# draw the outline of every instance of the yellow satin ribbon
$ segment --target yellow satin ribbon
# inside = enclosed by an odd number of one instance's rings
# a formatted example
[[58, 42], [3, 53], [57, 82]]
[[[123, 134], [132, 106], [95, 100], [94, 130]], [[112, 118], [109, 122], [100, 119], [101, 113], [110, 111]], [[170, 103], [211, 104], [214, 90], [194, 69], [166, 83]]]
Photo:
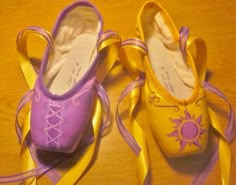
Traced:
[[27, 42], [29, 37], [33, 35], [38, 37], [44, 41], [45, 41], [48, 43], [49, 51], [52, 56], [53, 52], [53, 39], [49, 32], [41, 28], [37, 27], [28, 27], [19, 33], [17, 39], [17, 44], [18, 58], [20, 65], [21, 68], [27, 83], [31, 90], [32, 88], [33, 90], [37, 75], [33, 67], [28, 55], [27, 46]]
[[[59, 184], [66, 184], [71, 185], [75, 183], [81, 176], [84, 172], [88, 166], [95, 152], [95, 148], [97, 144], [100, 130], [102, 122], [102, 117], [103, 113], [101, 105], [98, 98], [96, 101], [94, 113], [92, 120], [93, 131], [94, 135], [94, 142], [87, 147], [86, 151], [80, 159], [76, 163], [71, 169], [69, 169], [58, 183]], [[17, 41], [17, 45], [18, 57], [22, 71], [27, 82], [30, 88], [33, 89], [37, 76], [29, 59], [27, 49], [27, 41], [28, 37], [32, 34], [48, 42], [49, 51], [53, 51], [53, 40], [49, 32], [40, 28], [30, 27], [22, 31], [18, 36]], [[98, 81], [102, 82], [111, 69], [115, 62], [117, 58], [118, 54], [118, 50], [120, 46], [120, 37], [114, 33], [108, 38], [107, 38], [99, 45], [98, 52], [106, 52], [104, 57], [99, 67], [97, 74]], [[26, 137], [30, 130], [30, 110], [26, 117], [24, 124], [20, 125], [22, 132], [21, 152], [22, 166], [22, 171], [28, 171], [35, 168], [34, 162], [31, 155], [29, 150], [26, 144]], [[26, 180], [26, 184], [36, 185], [36, 176]], [[74, 158], [77, 156], [73, 156]]]
[[[137, 106], [139, 102], [141, 99], [141, 89], [139, 88], [135, 88], [135, 89], [131, 91], [130, 96], [129, 116], [130, 120], [128, 121], [130, 122], [131, 134], [141, 149], [139, 155], [138, 153], [137, 166], [137, 177], [139, 185], [142, 185], [146, 183], [146, 180], [149, 174], [150, 167], [149, 166], [149, 158], [147, 145], [146, 140], [145, 132], [138, 122], [137, 123], [136, 116]], [[146, 52], [141, 48], [135, 45], [129, 44], [131, 45], [126, 45], [121, 47], [120, 56], [120, 60], [121, 62], [125, 67], [133, 78], [137, 78], [141, 71], [142, 73], [143, 71], [143, 63]]]
[[[219, 160], [221, 172], [222, 185], [229, 185], [230, 172], [231, 166], [231, 150], [229, 144], [227, 143], [224, 131], [215, 113], [212, 109], [208, 107], [208, 111], [210, 119], [211, 125], [220, 135], [221, 136], [219, 140]], [[196, 37], [190, 37], [187, 41], [187, 49], [189, 49], [193, 46], [195, 46], [195, 51], [191, 53], [193, 57], [197, 71], [198, 72], [199, 80], [204, 81], [205, 81], [206, 67], [207, 66], [206, 62], [206, 58], [207, 48], [205, 43], [203, 39]]]
[[[35, 168], [35, 165], [33, 159], [29, 150], [26, 144], [26, 137], [29, 132], [30, 128], [30, 110], [27, 115], [24, 123], [22, 127], [22, 134], [21, 147], [20, 156], [22, 163], [22, 171], [25, 172]], [[25, 180], [26, 184], [32, 185], [36, 185], [36, 177], [33, 177]]]

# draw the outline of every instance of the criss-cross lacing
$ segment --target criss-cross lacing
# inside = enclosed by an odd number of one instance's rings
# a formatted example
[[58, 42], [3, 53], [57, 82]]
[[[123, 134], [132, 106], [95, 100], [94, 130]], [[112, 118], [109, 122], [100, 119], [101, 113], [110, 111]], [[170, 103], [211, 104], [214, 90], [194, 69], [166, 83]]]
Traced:
[[[50, 101], [49, 102], [46, 106], [48, 109], [47, 115], [44, 118], [47, 124], [45, 129], [43, 131], [47, 136], [48, 138], [47, 145], [52, 144], [56, 144], [57, 147], [59, 147], [59, 143], [58, 140], [63, 134], [63, 133], [60, 129], [60, 125], [64, 123], [65, 123], [65, 119], [61, 116], [61, 112], [65, 109], [65, 106], [63, 105], [53, 103], [55, 102]], [[53, 123], [51, 119], [55, 119], [56, 117], [56, 121]], [[57, 132], [56, 134], [52, 134], [52, 132]]]

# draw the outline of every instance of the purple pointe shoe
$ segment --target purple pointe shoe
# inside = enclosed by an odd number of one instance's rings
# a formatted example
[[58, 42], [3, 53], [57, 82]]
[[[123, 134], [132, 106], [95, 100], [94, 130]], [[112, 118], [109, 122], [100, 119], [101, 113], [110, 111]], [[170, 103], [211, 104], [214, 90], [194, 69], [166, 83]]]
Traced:
[[100, 64], [99, 61], [105, 59], [99, 54], [98, 49], [100, 41], [113, 32], [108, 32], [102, 36], [102, 19], [96, 8], [90, 3], [86, 1], [77, 1], [64, 9], [58, 19], [53, 30], [53, 50], [51, 55], [48, 47], [38, 76], [35, 85], [32, 97], [31, 118], [31, 134], [32, 140], [36, 147], [44, 150], [68, 153], [73, 152], [76, 148], [90, 124], [90, 119], [93, 115], [93, 112], [97, 95], [97, 85], [101, 88], [96, 79], [97, 70]]
[[[102, 19], [96, 8], [90, 3], [84, 0], [80, 0], [73, 3], [64, 9], [58, 18], [53, 30], [52, 35], [44, 29], [32, 26], [25, 29], [18, 34], [17, 41], [17, 47], [19, 63], [27, 83], [31, 90], [26, 93], [20, 101], [17, 108], [15, 124], [18, 137], [21, 144], [21, 157], [23, 160], [23, 173], [5, 176], [0, 176], [0, 183], [6, 183], [21, 182], [29, 178], [31, 183], [35, 183], [37, 177], [47, 174], [51, 180], [55, 183], [59, 181], [59, 184], [75, 184], [87, 168], [91, 161], [95, 153], [95, 149], [99, 141], [99, 137], [107, 126], [110, 114], [110, 103], [107, 95], [100, 83], [104, 80], [106, 76], [112, 68], [118, 56], [121, 40], [117, 33], [110, 31], [102, 32]], [[32, 61], [29, 59], [27, 49], [27, 40], [30, 35], [37, 36], [48, 43], [44, 57], [41, 63], [40, 69], [36, 71], [32, 65]], [[74, 164], [73, 168], [66, 173], [62, 179], [54, 168], [56, 166], [70, 157], [83, 147], [88, 145], [87, 150], [83, 153], [83, 157]], [[37, 149], [48, 151], [60, 152], [62, 154], [46, 164], [39, 159]], [[31, 108], [23, 124], [19, 123], [18, 116], [21, 110], [31, 99]], [[103, 119], [103, 114], [106, 114], [106, 119]], [[34, 163], [38, 164], [36, 167]]]

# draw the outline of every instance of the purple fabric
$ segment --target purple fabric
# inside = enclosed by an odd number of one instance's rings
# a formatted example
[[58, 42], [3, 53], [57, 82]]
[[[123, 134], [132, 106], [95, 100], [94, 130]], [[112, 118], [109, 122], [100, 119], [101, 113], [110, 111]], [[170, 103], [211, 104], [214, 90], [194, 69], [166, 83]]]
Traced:
[[83, 85], [81, 89], [77, 89], [77, 93], [73, 96], [67, 99], [63, 100], [46, 96], [40, 88], [37, 80], [32, 98], [31, 119], [31, 134], [33, 142], [38, 148], [49, 151], [61, 152], [66, 153], [70, 153], [74, 151], [81, 139], [84, 134], [89, 123], [93, 108], [95, 104], [95, 99], [96, 93], [94, 88], [95, 78], [93, 78]]

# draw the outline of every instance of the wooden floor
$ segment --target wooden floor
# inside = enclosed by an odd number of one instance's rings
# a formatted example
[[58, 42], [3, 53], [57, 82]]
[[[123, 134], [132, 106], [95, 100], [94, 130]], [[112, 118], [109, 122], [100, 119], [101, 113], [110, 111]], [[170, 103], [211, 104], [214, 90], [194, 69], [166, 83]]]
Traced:
[[[22, 96], [28, 89], [27, 85], [20, 69], [17, 58], [16, 47], [16, 37], [19, 31], [29, 25], [36, 25], [51, 30], [58, 13], [72, 0], [42, 0], [38, 1], [26, 0], [0, 0], [0, 84], [0, 175], [6, 175], [20, 172], [19, 147], [14, 127], [15, 112], [17, 104]], [[171, 1], [159, 0], [171, 15], [178, 28], [184, 25], [190, 28], [190, 34], [204, 38], [208, 47], [208, 61], [209, 81], [218, 87], [224, 92], [236, 110], [236, 75], [234, 71], [236, 68], [236, 0], [173, 0]], [[105, 84], [107, 90], [111, 101], [113, 119], [111, 132], [102, 139], [95, 162], [78, 183], [81, 185], [136, 185], [136, 158], [119, 133], [117, 129], [114, 117], [114, 111], [119, 95], [123, 89], [131, 79], [124, 70], [117, 69], [117, 78], [108, 78]], [[205, 154], [196, 157], [171, 160], [164, 158], [154, 140], [153, 136], [148, 132], [147, 134], [150, 151], [152, 174], [152, 185], [189, 185], [194, 177], [199, 171], [206, 156]], [[121, 0], [117, 1], [99, 0], [91, 1], [97, 6], [104, 18], [104, 29], [111, 29], [117, 31], [123, 39], [135, 36], [135, 23], [137, 14], [144, 0]], [[206, 180], [205, 185], [221, 185], [220, 170], [218, 162]], [[215, 97], [209, 95], [209, 99], [213, 101], [216, 107], [216, 112], [221, 113], [220, 120], [225, 123], [227, 116], [226, 111], [221, 109], [225, 105]], [[236, 159], [232, 163], [231, 179], [230, 184], [236, 185]], [[36, 45], [32, 43], [31, 48], [31, 54], [40, 56]], [[47, 177], [43, 177], [38, 182], [43, 185], [51, 184]], [[236, 142], [234, 141], [231, 145], [233, 156], [236, 156]], [[120, 106], [124, 109], [126, 106]]]

